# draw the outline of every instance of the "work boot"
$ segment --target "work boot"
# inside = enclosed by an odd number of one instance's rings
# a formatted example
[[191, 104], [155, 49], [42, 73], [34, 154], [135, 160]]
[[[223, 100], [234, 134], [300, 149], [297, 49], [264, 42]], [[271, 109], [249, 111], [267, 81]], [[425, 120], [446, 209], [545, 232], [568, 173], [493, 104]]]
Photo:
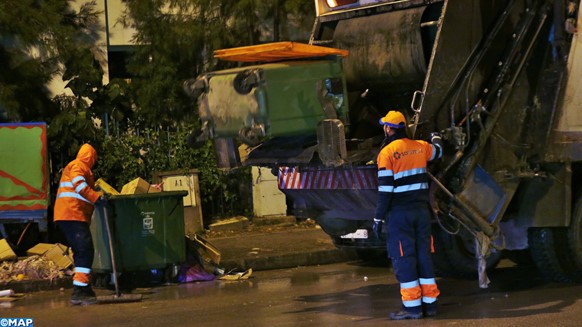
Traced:
[[392, 320], [396, 320], [415, 319], [419, 319], [423, 318], [423, 313], [421, 312], [417, 312], [417, 313], [404, 310], [403, 310], [396, 312], [391, 312], [388, 317]]
[[423, 315], [426, 317], [433, 317], [437, 315], [437, 309], [436, 302], [429, 304], [428, 303], [424, 303], [422, 304], [423, 310]]
[[71, 298], [70, 303], [74, 305], [87, 305], [94, 304], [97, 302], [95, 294], [90, 285], [86, 286], [81, 286], [73, 285], [73, 292]]

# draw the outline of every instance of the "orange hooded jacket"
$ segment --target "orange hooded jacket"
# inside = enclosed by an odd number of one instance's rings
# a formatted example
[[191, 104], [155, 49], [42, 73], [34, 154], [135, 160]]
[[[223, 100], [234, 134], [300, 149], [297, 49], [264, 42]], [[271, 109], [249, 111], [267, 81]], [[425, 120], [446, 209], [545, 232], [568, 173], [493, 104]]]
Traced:
[[80, 149], [75, 160], [70, 162], [63, 171], [57, 193], [54, 211], [54, 221], [81, 221], [90, 223], [92, 214], [94, 209], [94, 203], [99, 199], [100, 194], [94, 190], [94, 178], [91, 169], [94, 165], [97, 159], [97, 154], [95, 149], [89, 144], [84, 144]]

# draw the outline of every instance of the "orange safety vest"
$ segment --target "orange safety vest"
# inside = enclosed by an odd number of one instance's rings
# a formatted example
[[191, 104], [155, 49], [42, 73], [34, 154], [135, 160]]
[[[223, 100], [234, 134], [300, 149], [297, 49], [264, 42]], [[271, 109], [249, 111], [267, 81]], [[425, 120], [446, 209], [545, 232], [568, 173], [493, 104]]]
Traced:
[[75, 160], [70, 162], [63, 171], [57, 193], [54, 211], [54, 221], [81, 221], [90, 223], [92, 214], [94, 209], [94, 203], [99, 199], [100, 194], [94, 190], [94, 178], [91, 170], [97, 159], [97, 154], [94, 148], [88, 144], [84, 144], [80, 149]]
[[379, 186], [378, 191], [381, 193], [390, 193], [393, 197], [393, 202], [403, 204], [420, 201], [428, 201], [429, 178], [427, 172], [427, 162], [436, 159], [440, 157], [440, 148], [427, 142], [420, 140], [413, 140], [406, 138], [402, 138], [393, 141], [382, 149], [377, 157]]

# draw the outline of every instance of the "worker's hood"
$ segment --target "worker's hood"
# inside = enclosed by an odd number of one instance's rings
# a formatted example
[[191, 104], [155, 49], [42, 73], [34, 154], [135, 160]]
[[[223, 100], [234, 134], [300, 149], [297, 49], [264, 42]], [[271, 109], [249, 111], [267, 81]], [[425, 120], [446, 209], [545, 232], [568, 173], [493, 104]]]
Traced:
[[96, 151], [91, 145], [87, 144], [83, 144], [78, 152], [76, 159], [79, 160], [84, 163], [91, 169], [97, 160], [97, 155]]

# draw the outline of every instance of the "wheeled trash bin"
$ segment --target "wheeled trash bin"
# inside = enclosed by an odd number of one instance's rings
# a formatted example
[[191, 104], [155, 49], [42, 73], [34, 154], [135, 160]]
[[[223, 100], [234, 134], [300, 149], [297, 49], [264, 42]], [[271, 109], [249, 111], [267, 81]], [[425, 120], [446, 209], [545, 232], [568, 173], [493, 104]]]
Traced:
[[106, 216], [109, 220], [115, 256], [116, 268], [119, 273], [164, 270], [167, 281], [176, 277], [179, 265], [185, 261], [186, 255], [184, 217], [183, 198], [188, 193], [184, 191], [173, 191], [134, 195], [116, 195], [111, 197], [106, 206], [97, 206], [94, 211], [91, 228], [95, 250], [95, 257], [92, 269], [96, 276], [95, 286], [102, 286], [108, 282], [101, 279], [113, 270], [105, 221]]

